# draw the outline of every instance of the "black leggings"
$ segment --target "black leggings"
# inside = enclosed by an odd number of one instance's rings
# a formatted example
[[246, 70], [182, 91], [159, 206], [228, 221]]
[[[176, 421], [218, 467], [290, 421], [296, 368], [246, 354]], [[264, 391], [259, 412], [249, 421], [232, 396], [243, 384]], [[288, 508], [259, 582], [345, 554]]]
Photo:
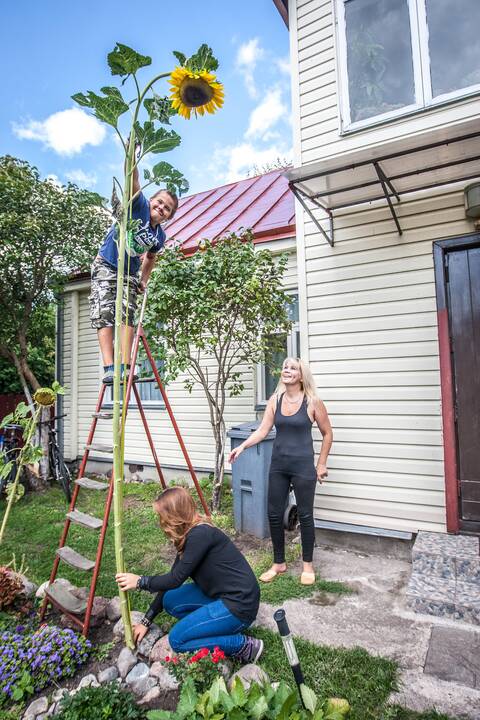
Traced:
[[268, 502], [268, 513], [274, 558], [274, 563], [283, 564], [285, 559], [284, 514], [290, 486], [292, 486], [295, 494], [301, 531], [302, 555], [304, 562], [312, 562], [315, 537], [313, 514], [313, 507], [317, 478], [315, 467], [312, 460], [287, 456], [277, 456], [273, 455], [269, 475]]

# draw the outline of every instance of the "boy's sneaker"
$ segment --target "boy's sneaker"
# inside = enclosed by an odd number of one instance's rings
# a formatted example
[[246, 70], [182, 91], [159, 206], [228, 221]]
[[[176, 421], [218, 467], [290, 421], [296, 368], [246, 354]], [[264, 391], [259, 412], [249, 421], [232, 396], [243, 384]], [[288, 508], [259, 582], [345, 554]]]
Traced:
[[242, 649], [234, 656], [244, 664], [255, 663], [260, 657], [264, 648], [264, 644], [262, 640], [250, 636], [246, 636], [246, 641]]
[[105, 384], [112, 384], [114, 379], [114, 374], [113, 370], [108, 370], [106, 371], [105, 371], [103, 376], [102, 381]]

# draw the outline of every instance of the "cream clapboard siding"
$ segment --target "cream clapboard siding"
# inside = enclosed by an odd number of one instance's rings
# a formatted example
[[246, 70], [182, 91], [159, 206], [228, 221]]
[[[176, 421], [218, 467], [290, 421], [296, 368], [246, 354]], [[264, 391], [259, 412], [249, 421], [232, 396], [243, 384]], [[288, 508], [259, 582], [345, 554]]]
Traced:
[[329, 461], [330, 475], [327, 483], [318, 489], [315, 506], [317, 519], [399, 530], [445, 530], [445, 505], [438, 346], [432, 242], [443, 237], [452, 237], [472, 231], [465, 218], [462, 192], [445, 189], [434, 196], [420, 195], [402, 201], [398, 211], [404, 234], [399, 238], [388, 210], [384, 207], [344, 213], [336, 218], [335, 247], [331, 248], [322, 238], [311, 221], [304, 223], [306, 298], [309, 360], [322, 397], [329, 412], [334, 430], [334, 443]]
[[294, 104], [299, 106], [300, 156], [294, 159], [296, 164], [306, 164], [330, 156], [404, 136], [413, 134], [456, 121], [478, 116], [480, 105], [479, 99], [467, 99], [449, 106], [439, 107], [411, 117], [399, 118], [380, 127], [366, 129], [342, 136], [339, 111], [337, 73], [335, 47], [334, 0], [289, 0], [290, 31], [292, 35], [291, 52], [298, 62], [298, 86], [292, 89], [297, 95]]
[[[79, 302], [78, 325], [78, 399], [75, 407], [71, 401], [71, 390], [74, 385], [72, 374], [72, 328], [75, 324], [71, 311], [73, 294], [67, 286], [65, 310], [64, 351], [64, 383], [66, 387], [65, 410], [68, 414], [65, 425], [65, 455], [71, 459], [82, 454], [98, 395], [101, 373], [101, 364], [95, 331], [90, 328], [88, 301], [88, 288], [78, 291]], [[200, 470], [209, 471], [213, 469], [214, 448], [209, 421], [208, 405], [201, 390], [196, 387], [190, 395], [183, 387], [182, 378], [167, 386], [167, 394], [194, 467]], [[146, 413], [156, 450], [161, 464], [166, 466], [186, 468], [184, 459], [166, 410], [158, 407], [149, 409], [145, 403]], [[254, 372], [245, 366], [243, 370], [245, 389], [241, 396], [228, 399], [225, 414], [226, 427], [255, 419], [255, 398]], [[153, 460], [138, 411], [132, 408], [129, 412], [127, 423], [126, 462], [152, 465]], [[285, 288], [296, 288], [297, 278], [296, 257], [292, 247], [292, 240], [281, 240], [274, 243], [263, 243], [258, 247], [271, 249], [276, 252], [289, 250], [289, 262], [284, 277]], [[95, 435], [95, 443], [111, 444], [111, 425], [106, 421], [99, 421]], [[70, 431], [76, 421], [78, 426], [78, 448], [76, 454], [68, 454], [68, 449], [76, 443]], [[96, 452], [91, 454], [92, 458], [108, 460], [110, 456]], [[213, 361], [210, 369], [215, 372]]]

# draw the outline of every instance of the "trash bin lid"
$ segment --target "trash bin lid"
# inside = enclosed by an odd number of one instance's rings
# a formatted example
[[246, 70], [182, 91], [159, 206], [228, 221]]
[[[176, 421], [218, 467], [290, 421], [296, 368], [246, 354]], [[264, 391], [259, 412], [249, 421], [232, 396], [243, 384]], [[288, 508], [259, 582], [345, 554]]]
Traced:
[[[261, 422], [260, 420], [256, 420], [239, 424], [232, 426], [228, 432], [227, 431], [227, 436], [233, 438], [240, 438], [244, 439], [250, 436], [251, 433], [258, 429]], [[276, 433], [275, 428], [273, 428], [266, 437], [265, 440], [275, 438]]]

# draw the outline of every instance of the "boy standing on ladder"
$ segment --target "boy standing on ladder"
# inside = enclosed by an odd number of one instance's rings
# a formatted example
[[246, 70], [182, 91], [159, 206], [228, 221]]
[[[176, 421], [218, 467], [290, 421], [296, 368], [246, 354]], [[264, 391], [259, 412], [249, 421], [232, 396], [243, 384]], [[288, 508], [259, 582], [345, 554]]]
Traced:
[[[173, 193], [166, 190], [157, 191], [148, 201], [140, 190], [138, 168], [134, 168], [133, 187], [132, 219], [140, 222], [130, 241], [127, 240], [125, 260], [125, 276], [123, 292], [122, 335], [122, 377], [128, 373], [134, 334], [134, 317], [138, 293], [144, 292], [158, 253], [164, 245], [166, 237], [161, 224], [172, 218], [178, 206], [178, 197]], [[118, 259], [118, 230], [115, 222], [108, 232], [92, 265], [91, 272], [90, 316], [92, 328], [96, 329], [104, 366], [103, 383], [113, 383], [113, 329], [115, 321], [115, 307]]]

